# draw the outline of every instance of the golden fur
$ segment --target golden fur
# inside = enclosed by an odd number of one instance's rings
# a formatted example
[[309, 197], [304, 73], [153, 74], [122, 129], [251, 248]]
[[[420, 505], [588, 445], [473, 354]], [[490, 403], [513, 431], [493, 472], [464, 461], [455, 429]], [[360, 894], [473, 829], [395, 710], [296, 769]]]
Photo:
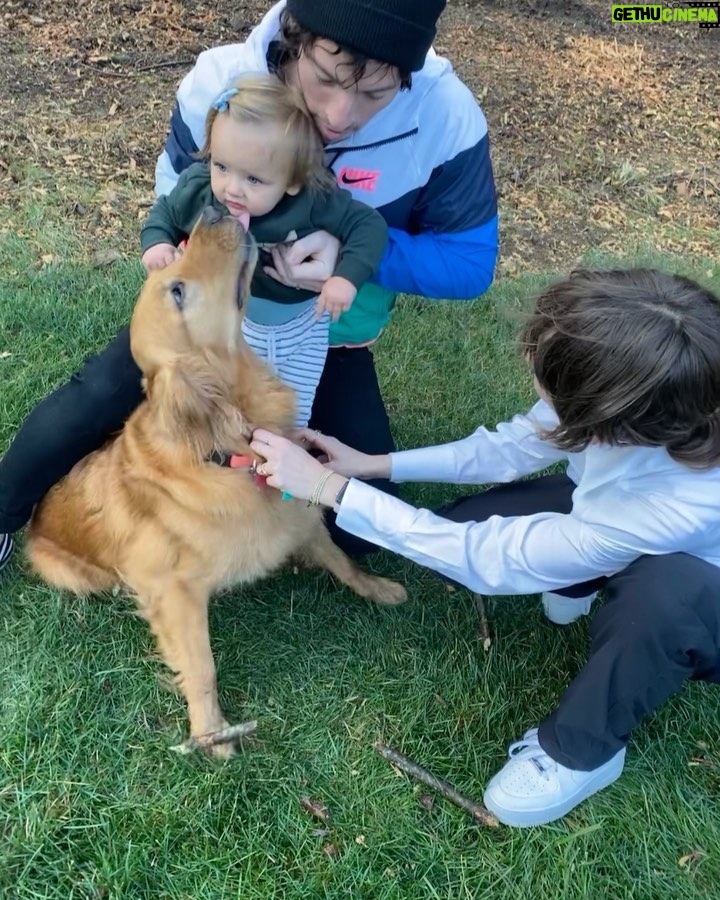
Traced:
[[[330, 540], [319, 509], [297, 500], [284, 501], [276, 490], [258, 485], [247, 470], [225, 468], [206, 460], [213, 449], [250, 455], [248, 442], [254, 426], [291, 434], [294, 417], [294, 396], [248, 348], [241, 334], [242, 308], [256, 259], [256, 248], [236, 221], [211, 215], [202, 216], [182, 257], [165, 269], [149, 275], [136, 305], [131, 324], [131, 350], [144, 375], [146, 399], [129, 418], [123, 431], [77, 465], [38, 505], [28, 532], [27, 550], [32, 566], [48, 583], [78, 593], [104, 591], [121, 582], [132, 591], [155, 636], [164, 661], [174, 671], [188, 705], [192, 737], [213, 734], [227, 725], [219, 706], [208, 629], [208, 600], [215, 590], [264, 577], [292, 557], [326, 568], [363, 597], [391, 605], [405, 600], [405, 591], [399, 584], [364, 573]], [[227, 756], [229, 745], [218, 745], [213, 752]]]

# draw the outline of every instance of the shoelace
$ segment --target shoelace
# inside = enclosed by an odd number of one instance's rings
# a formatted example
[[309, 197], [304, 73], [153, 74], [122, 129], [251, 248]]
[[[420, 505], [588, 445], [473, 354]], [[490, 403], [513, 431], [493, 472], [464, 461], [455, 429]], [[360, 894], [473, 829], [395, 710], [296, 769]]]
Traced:
[[536, 768], [545, 780], [548, 780], [550, 771], [557, 768], [557, 763], [542, 750], [537, 737], [537, 730], [533, 729], [522, 740], [514, 742], [509, 746], [508, 753], [508, 757], [512, 760], [526, 760], [534, 764]]

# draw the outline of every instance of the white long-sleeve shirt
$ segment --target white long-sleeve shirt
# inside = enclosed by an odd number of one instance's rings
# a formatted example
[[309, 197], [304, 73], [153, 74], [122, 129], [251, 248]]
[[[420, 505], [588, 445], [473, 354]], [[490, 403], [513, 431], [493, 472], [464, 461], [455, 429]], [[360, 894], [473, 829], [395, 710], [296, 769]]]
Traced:
[[685, 552], [720, 567], [720, 467], [698, 471], [677, 463], [662, 448], [592, 445], [580, 453], [568, 454], [542, 438], [539, 430], [556, 426], [558, 419], [550, 406], [541, 400], [525, 415], [520, 415], [490, 431], [482, 427], [466, 438], [453, 443], [391, 454], [391, 479], [396, 482], [417, 481], [474, 484], [512, 481], [564, 459], [568, 460], [568, 475], [575, 483], [570, 514], [546, 512], [518, 517], [493, 516], [485, 522], [455, 523], [404, 502], [353, 479], [345, 492], [336, 523], [343, 529], [446, 575], [477, 592], [489, 595], [526, 594], [565, 587], [618, 572], [640, 556]]

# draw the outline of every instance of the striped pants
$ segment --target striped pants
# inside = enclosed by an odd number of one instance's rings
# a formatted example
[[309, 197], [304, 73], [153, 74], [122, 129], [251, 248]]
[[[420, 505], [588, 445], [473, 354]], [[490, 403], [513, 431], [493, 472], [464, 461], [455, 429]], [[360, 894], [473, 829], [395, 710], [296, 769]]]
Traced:
[[328, 352], [329, 316], [326, 312], [319, 321], [315, 317], [315, 307], [311, 306], [301, 314], [284, 323], [276, 325], [261, 325], [245, 318], [243, 322], [243, 334], [247, 343], [258, 356], [267, 361], [280, 379], [295, 390], [297, 397], [296, 426], [305, 427], [309, 420], [315, 395]]

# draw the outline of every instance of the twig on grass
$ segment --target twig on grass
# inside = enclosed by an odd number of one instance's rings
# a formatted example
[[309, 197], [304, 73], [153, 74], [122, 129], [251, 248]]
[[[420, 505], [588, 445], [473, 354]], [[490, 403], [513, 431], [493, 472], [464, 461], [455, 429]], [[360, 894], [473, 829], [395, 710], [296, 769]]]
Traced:
[[123, 78], [135, 78], [145, 73], [163, 68], [171, 67], [188, 66], [192, 64], [195, 60], [168, 60], [137, 67], [133, 72], [124, 72], [111, 69], [106, 69], [80, 60], [80, 65], [100, 75]]
[[473, 593], [473, 605], [478, 617], [478, 638], [482, 641], [484, 651], [487, 653], [491, 645], [491, 640], [490, 633], [483, 596], [481, 594]]
[[439, 793], [443, 797], [470, 814], [473, 819], [483, 825], [490, 827], [498, 827], [499, 821], [485, 807], [459, 793], [454, 787], [447, 782], [433, 775], [427, 770], [394, 749], [380, 742], [376, 742], [373, 747], [381, 756], [406, 773]]
[[182, 743], [171, 748], [176, 752], [182, 755], [187, 755], [198, 750], [204, 751], [213, 746], [236, 741], [255, 732], [257, 727], [257, 721], [248, 721], [248, 722], [232, 725], [220, 731], [197, 737], [191, 737]]

